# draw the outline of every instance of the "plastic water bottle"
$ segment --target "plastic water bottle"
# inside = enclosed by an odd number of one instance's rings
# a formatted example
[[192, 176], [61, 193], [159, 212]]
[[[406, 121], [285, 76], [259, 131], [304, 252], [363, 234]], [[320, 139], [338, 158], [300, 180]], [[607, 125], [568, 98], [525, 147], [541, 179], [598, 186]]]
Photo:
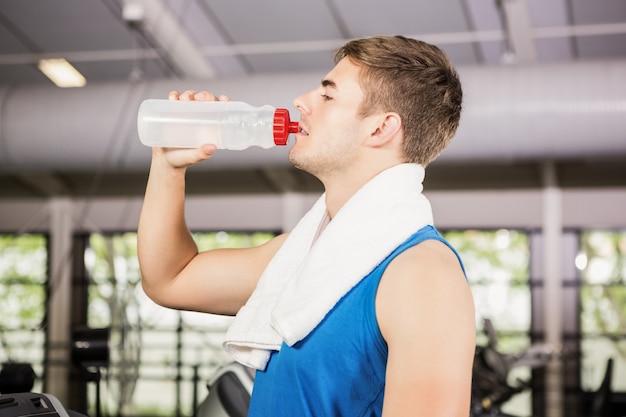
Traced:
[[137, 122], [140, 141], [146, 146], [155, 147], [195, 148], [205, 144], [215, 144], [219, 149], [242, 150], [252, 146], [258, 146], [265, 149], [280, 145], [287, 145], [289, 133], [298, 133], [298, 122], [291, 122], [288, 110], [267, 105], [255, 107], [243, 102], [225, 101], [184, 101], [160, 99], [149, 99], [142, 102], [139, 109]]

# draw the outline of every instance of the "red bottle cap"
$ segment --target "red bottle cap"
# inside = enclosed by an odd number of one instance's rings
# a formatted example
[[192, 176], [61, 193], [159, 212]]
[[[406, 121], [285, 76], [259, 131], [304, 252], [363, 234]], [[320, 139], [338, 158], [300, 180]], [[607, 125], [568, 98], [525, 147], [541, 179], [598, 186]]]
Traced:
[[287, 109], [283, 108], [277, 108], [274, 115], [273, 128], [274, 144], [283, 146], [287, 144], [289, 133], [297, 133], [299, 129], [299, 122], [291, 122], [289, 113]]

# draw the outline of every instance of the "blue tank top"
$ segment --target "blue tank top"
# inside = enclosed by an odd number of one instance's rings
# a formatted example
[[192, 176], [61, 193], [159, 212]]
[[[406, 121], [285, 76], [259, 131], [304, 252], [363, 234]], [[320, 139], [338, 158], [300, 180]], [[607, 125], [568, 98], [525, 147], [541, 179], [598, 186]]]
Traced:
[[434, 227], [428, 226], [418, 231], [397, 248], [377, 267], [346, 294], [308, 336], [291, 347], [283, 343], [280, 350], [273, 352], [265, 371], [257, 371], [249, 411], [248, 417], [319, 416], [348, 417], [380, 416], [382, 412], [387, 356], [387, 346], [380, 332], [376, 317], [375, 298], [379, 282], [385, 269], [394, 258], [407, 249], [425, 240], [434, 239], [444, 242], [459, 257], [455, 250], [446, 242]]

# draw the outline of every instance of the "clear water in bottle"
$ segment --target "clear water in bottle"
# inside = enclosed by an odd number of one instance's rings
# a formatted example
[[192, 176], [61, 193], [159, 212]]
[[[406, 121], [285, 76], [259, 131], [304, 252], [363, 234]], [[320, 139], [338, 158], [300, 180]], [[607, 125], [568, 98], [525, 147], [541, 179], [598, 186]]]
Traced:
[[220, 149], [242, 150], [252, 146], [267, 148], [275, 146], [274, 135], [273, 131], [275, 108], [268, 105], [257, 107], [241, 102], [209, 102], [150, 99], [144, 101], [139, 108], [138, 119], [138, 131], [141, 142], [146, 146], [157, 147], [172, 147], [195, 148], [208, 143], [214, 144]]

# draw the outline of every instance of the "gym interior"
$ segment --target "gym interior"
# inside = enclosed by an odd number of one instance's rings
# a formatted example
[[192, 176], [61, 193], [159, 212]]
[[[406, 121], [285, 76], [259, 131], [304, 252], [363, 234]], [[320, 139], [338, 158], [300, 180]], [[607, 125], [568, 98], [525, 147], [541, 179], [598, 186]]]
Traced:
[[[285, 107], [297, 118], [292, 98], [316, 85], [332, 65], [333, 51], [350, 38], [382, 34], [403, 34], [433, 43], [445, 50], [461, 76], [464, 92], [464, 108], [459, 130], [450, 147], [427, 168], [423, 191], [432, 204], [436, 226], [462, 255], [476, 305], [477, 340], [471, 411], [473, 417], [626, 417], [626, 2], [619, 0], [441, 0], [437, 2], [392, 0], [262, 1], [242, 4], [225, 0], [0, 0], [0, 416], [34, 415], [54, 407], [59, 415], [177, 417], [244, 416], [254, 376], [232, 363], [220, 344], [232, 318], [171, 310], [156, 305], [142, 291], [135, 236], [152, 153], [137, 137], [137, 110], [142, 100], [167, 97], [168, 91], [190, 89], [214, 91], [248, 103]], [[324, 190], [316, 178], [289, 165], [287, 147], [221, 152], [187, 172], [186, 220], [200, 249], [255, 246], [295, 226]], [[62, 88], [42, 73], [42, 62], [62, 57], [83, 75], [82, 87]]]

